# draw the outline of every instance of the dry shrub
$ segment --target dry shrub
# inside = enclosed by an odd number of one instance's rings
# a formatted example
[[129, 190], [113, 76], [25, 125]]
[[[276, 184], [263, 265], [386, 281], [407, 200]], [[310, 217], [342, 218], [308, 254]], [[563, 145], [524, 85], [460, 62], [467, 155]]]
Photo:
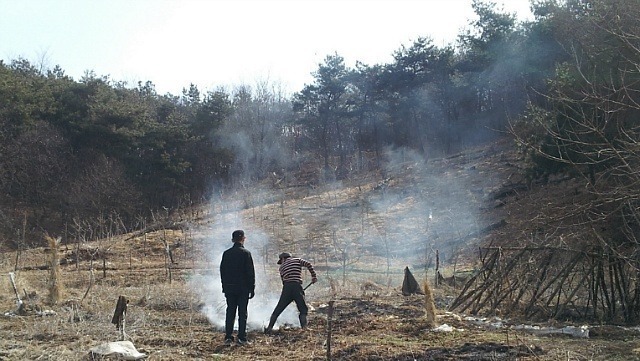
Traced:
[[16, 309], [18, 300], [11, 282], [11, 278], [10, 274], [13, 273], [15, 282], [16, 289], [23, 304], [27, 303], [32, 306], [41, 300], [38, 294], [35, 290], [42, 289], [46, 286], [43, 281], [45, 277], [36, 277], [34, 275], [42, 271], [23, 271], [13, 272], [13, 268], [9, 269], [4, 269], [0, 270], [2, 278], [0, 281], [0, 309], [6, 310], [7, 309]]
[[201, 302], [198, 298], [197, 295], [192, 292], [187, 285], [183, 284], [174, 283], [172, 284], [159, 284], [146, 289], [143, 295], [141, 295], [137, 298], [131, 298], [139, 304], [144, 304], [146, 308], [160, 311], [171, 310], [195, 310], [199, 309]]
[[63, 294], [63, 286], [61, 278], [60, 266], [58, 250], [61, 238], [54, 238], [48, 235], [44, 235], [49, 247], [49, 258], [50, 262], [49, 266], [50, 272], [48, 286], [48, 296], [47, 300], [49, 304], [54, 305], [58, 303]]
[[362, 295], [365, 296], [368, 294], [374, 295], [378, 295], [379, 294], [383, 291], [383, 287], [379, 285], [372, 281], [368, 280], [369, 281], [364, 281], [361, 286]]
[[0, 279], [0, 301], [4, 300], [5, 298], [8, 299], [15, 299], [14, 295], [15, 293], [11, 284], [11, 280], [10, 275], [11, 274], [2, 272], [2, 279]]
[[335, 280], [331, 277], [329, 277], [330, 299], [335, 299], [337, 295], [337, 285]]
[[433, 295], [431, 288], [427, 279], [425, 278], [424, 287], [424, 291], [425, 297], [424, 296], [425, 305], [425, 315], [428, 325], [432, 328], [436, 326], [436, 310], [435, 303]]

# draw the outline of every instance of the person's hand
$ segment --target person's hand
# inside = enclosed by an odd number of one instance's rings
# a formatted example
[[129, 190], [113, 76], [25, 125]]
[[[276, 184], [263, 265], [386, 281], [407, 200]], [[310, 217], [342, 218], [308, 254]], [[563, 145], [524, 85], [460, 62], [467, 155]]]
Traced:
[[317, 277], [313, 277], [311, 282], [314, 283], [316, 283], [318, 281]]
[[255, 296], [255, 292], [253, 291], [252, 290], [249, 294], [249, 297], [247, 298], [251, 299]]

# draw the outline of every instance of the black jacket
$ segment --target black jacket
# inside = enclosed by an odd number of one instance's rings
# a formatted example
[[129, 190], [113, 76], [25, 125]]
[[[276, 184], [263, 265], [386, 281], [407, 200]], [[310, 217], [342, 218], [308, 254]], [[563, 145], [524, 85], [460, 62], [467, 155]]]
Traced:
[[226, 293], [254, 292], [255, 288], [255, 274], [254, 265], [251, 253], [239, 243], [234, 243], [233, 247], [229, 248], [223, 254], [220, 266], [220, 272], [223, 292]]

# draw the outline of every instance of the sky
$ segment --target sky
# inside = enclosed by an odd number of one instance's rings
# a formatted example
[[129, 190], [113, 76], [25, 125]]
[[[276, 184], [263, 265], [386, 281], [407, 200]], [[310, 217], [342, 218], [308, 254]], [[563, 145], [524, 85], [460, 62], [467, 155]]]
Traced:
[[[347, 66], [354, 67], [356, 60], [369, 65], [391, 63], [393, 52], [404, 45], [408, 46], [419, 37], [431, 37], [437, 46], [450, 44], [474, 16], [470, 0], [0, 0], [0, 58], [6, 62], [22, 57], [36, 65], [50, 68], [59, 64], [67, 75], [79, 80], [87, 71], [135, 86], [139, 81], [155, 83], [157, 93], [178, 95], [193, 82], [202, 91], [225, 87], [262, 83], [279, 84], [286, 92], [293, 93], [314, 82], [312, 74], [328, 55], [338, 54], [344, 58]], [[530, 17], [529, 0], [493, 0], [498, 6], [522, 19]]]

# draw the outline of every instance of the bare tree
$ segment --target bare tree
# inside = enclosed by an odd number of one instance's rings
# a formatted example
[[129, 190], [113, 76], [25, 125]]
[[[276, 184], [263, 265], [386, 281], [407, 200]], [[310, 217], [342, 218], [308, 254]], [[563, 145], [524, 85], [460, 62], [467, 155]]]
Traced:
[[[551, 21], [558, 36], [574, 60], [559, 65], [547, 98], [549, 106], [545, 108], [532, 107], [527, 115], [514, 124], [511, 130], [520, 144], [527, 150], [531, 161], [532, 179], [540, 178], [544, 181], [553, 173], [565, 172], [581, 178], [588, 196], [577, 198], [571, 207], [558, 207], [556, 217], [565, 224], [556, 223], [557, 240], [575, 249], [582, 249], [602, 256], [596, 261], [606, 265], [612, 258], [622, 263], [607, 271], [601, 268], [587, 270], [599, 275], [610, 274], [610, 279], [594, 275], [595, 288], [604, 292], [613, 312], [616, 301], [612, 299], [616, 294], [635, 299], [640, 295], [640, 284], [636, 281], [640, 275], [640, 132], [638, 121], [640, 114], [640, 30], [638, 23], [640, 11], [635, 1], [625, 0], [596, 1], [570, 3], [556, 10]], [[625, 316], [627, 320], [639, 317], [636, 311]], [[542, 229], [550, 226], [539, 223]], [[637, 310], [637, 304], [629, 307]]]

